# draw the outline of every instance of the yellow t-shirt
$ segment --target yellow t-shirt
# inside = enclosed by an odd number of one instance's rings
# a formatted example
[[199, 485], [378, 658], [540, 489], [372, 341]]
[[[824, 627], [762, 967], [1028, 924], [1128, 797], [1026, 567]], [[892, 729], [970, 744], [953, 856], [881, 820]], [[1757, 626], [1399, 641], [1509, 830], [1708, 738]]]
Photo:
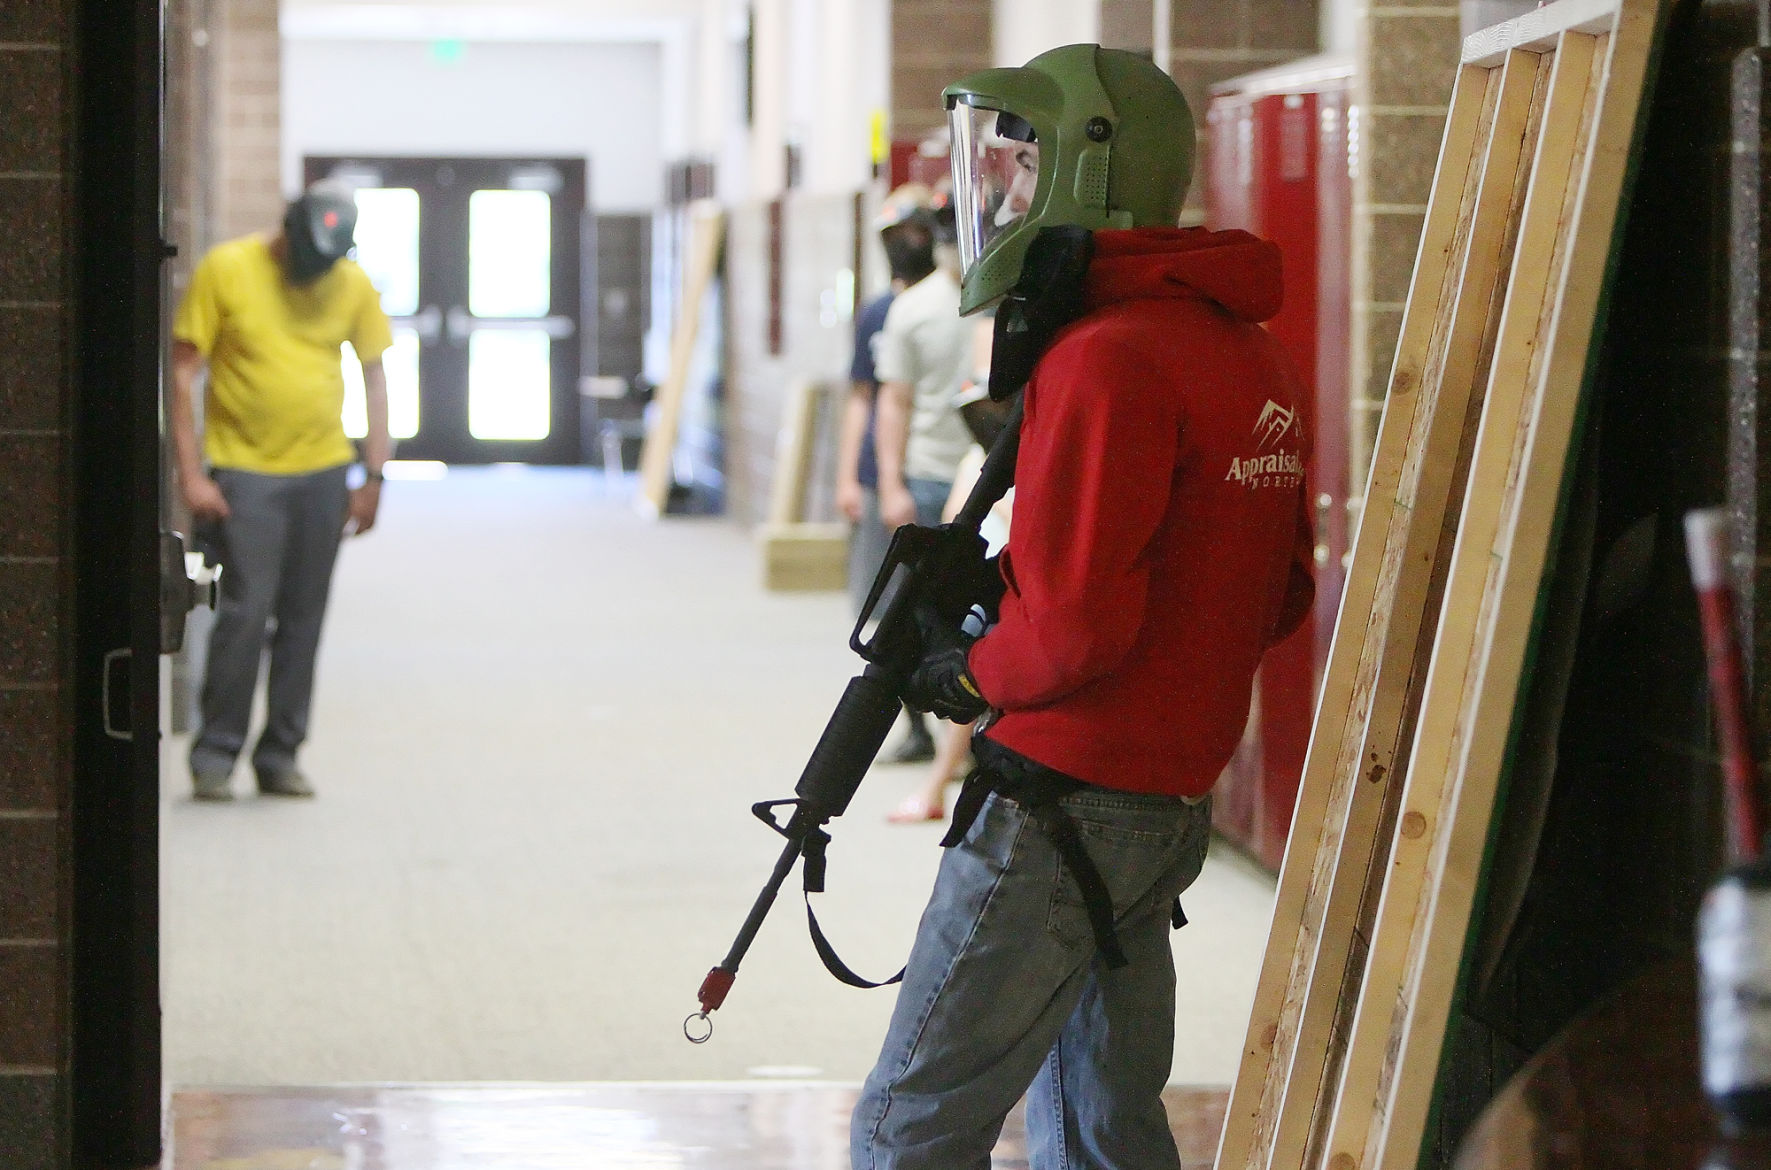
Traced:
[[341, 423], [344, 394], [341, 346], [348, 340], [362, 362], [376, 361], [391, 344], [391, 328], [376, 291], [359, 265], [345, 258], [312, 284], [297, 287], [287, 281], [265, 237], [255, 235], [228, 241], [213, 248], [198, 265], [174, 321], [173, 336], [194, 345], [208, 359], [209, 373], [205, 412], [205, 455], [211, 466], [272, 474], [303, 474], [349, 463], [355, 455]]

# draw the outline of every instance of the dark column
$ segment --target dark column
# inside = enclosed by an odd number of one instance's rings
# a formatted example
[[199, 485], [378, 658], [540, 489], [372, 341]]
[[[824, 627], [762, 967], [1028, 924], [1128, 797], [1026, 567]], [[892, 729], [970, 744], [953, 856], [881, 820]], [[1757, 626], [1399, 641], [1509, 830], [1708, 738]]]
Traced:
[[1771, 481], [1771, 399], [1767, 399], [1767, 327], [1771, 322], [1771, 288], [1766, 287], [1771, 240], [1771, 177], [1765, 145], [1771, 138], [1771, 48], [1746, 49], [1734, 62], [1732, 76], [1732, 147], [1729, 181], [1728, 379], [1730, 400], [1727, 486], [1734, 541], [1733, 571], [1740, 601], [1740, 618], [1751, 678], [1756, 746], [1763, 760], [1771, 716], [1771, 575], [1758, 572], [1758, 549], [1771, 547], [1771, 510], [1762, 506], [1761, 493]]

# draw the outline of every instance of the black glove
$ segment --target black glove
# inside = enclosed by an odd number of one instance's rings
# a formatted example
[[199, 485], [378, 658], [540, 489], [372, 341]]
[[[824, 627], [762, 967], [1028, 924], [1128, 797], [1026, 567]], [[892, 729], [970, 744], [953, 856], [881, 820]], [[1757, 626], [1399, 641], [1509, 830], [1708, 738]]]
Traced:
[[985, 713], [990, 705], [982, 695], [969, 670], [968, 655], [973, 640], [956, 631], [935, 632], [925, 627], [923, 656], [904, 685], [902, 695], [904, 702], [915, 710], [925, 711], [960, 724], [970, 723]]

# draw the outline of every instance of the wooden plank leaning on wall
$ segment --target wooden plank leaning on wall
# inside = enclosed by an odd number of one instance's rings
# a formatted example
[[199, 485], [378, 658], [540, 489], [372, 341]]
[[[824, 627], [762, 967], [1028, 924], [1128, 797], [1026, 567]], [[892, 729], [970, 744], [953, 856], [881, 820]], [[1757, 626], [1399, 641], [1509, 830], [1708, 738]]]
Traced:
[[[1451, 483], [1468, 408], [1469, 377], [1446, 377], [1446, 353], [1465, 269], [1482, 173], [1477, 152], [1490, 136], [1500, 89], [1486, 78], [1465, 75], [1454, 98], [1393, 368], [1360, 525], [1318, 706], [1239, 1075], [1232, 1091], [1218, 1163], [1223, 1170], [1266, 1167], [1272, 1159], [1287, 1083], [1294, 1067], [1322, 1059], [1332, 1020], [1302, 1013], [1313, 977], [1340, 979], [1355, 945], [1352, 925], [1366, 880], [1355, 861], [1378, 847], [1401, 721], [1409, 704], [1407, 673], [1422, 629], [1431, 627], [1426, 609], [1442, 528], [1463, 485]], [[1390, 746], [1368, 755], [1364, 745], [1388, 739]]]
[[832, 411], [832, 388], [824, 383], [801, 379], [790, 386], [777, 442], [768, 521], [757, 534], [762, 558], [764, 587], [770, 590], [841, 590], [846, 583], [850, 526], [845, 522], [807, 522], [806, 517], [807, 498], [814, 469], [820, 424]]
[[682, 284], [683, 296], [677, 308], [667, 376], [655, 399], [655, 416], [645, 432], [639, 463], [640, 490], [635, 502], [641, 513], [655, 517], [664, 515], [673, 483], [672, 466], [685, 395], [707, 292], [718, 270], [724, 230], [724, 213], [717, 201], [699, 199], [689, 209], [689, 237]]
[[[1494, 815], [1505, 790], [1522, 682], [1540, 623], [1546, 573], [1575, 459], [1603, 323], [1599, 313], [1617, 247], [1632, 159], [1640, 144], [1647, 72], [1666, 6], [1662, 0], [1624, 0], [1602, 18], [1545, 28], [1546, 8], [1514, 22], [1517, 51], [1556, 49], [1557, 65], [1534, 186], [1517, 284], [1508, 303], [1490, 401], [1476, 453], [1484, 491], [1472, 494], [1453, 560], [1450, 588], [1459, 595], [1460, 629], [1441, 632], [1429, 671], [1415, 758], [1433, 764], [1413, 770], [1402, 798], [1404, 830], [1383, 888], [1364, 987], [1347, 1042], [1348, 1064], [1325, 1131], [1324, 1158], [1329, 1167], [1413, 1168], [1419, 1159], [1439, 1072], [1444, 1039], [1459, 988]], [[1477, 35], [1466, 47], [1466, 60], [1488, 62], [1503, 46]]]
[[[1564, 0], [1468, 39], [1448, 122], [1361, 527], [1281, 881], [1272, 934], [1217, 1163], [1219, 1170], [1412, 1170], [1419, 1155], [1506, 752], [1537, 601], [1567, 465], [1662, 0]], [[1443, 459], [1449, 449], [1460, 453], [1437, 541], [1407, 486], [1420, 463]], [[1380, 614], [1384, 601], [1414, 603], [1397, 558], [1422, 558], [1429, 588], [1419, 612]], [[1459, 417], [1465, 428], [1455, 449], [1444, 434]]]

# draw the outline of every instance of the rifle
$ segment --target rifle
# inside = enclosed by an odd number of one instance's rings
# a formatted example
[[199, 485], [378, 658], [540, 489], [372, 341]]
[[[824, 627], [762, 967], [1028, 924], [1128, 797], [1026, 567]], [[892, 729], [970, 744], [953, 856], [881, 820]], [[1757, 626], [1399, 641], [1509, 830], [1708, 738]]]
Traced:
[[[850, 679], [790, 798], [756, 803], [750, 811], [787, 840], [775, 865], [726, 956], [708, 972], [698, 992], [700, 1010], [684, 1020], [684, 1034], [693, 1043], [703, 1043], [712, 1036], [711, 1013], [721, 1006], [734, 982], [740, 964], [796, 861], [804, 857], [804, 887], [808, 895], [823, 889], [825, 847], [831, 839], [822, 827], [845, 812], [898, 716], [901, 688], [920, 661], [924, 642], [920, 623], [933, 620], [956, 630], [971, 607], [987, 549], [979, 528], [992, 508], [1012, 486], [1022, 410], [1018, 395], [999, 435], [992, 444], [976, 482], [955, 519], [936, 528], [904, 525], [895, 532], [850, 639], [850, 647], [868, 663], [862, 673]], [[837, 957], [820, 930], [808, 900], [808, 917], [814, 944], [828, 969], [840, 980], [858, 988], [894, 983], [899, 976], [875, 984], [855, 975]], [[884, 608], [869, 638], [864, 632], [883, 600]], [[783, 807], [793, 810], [783, 823], [775, 812]]]

